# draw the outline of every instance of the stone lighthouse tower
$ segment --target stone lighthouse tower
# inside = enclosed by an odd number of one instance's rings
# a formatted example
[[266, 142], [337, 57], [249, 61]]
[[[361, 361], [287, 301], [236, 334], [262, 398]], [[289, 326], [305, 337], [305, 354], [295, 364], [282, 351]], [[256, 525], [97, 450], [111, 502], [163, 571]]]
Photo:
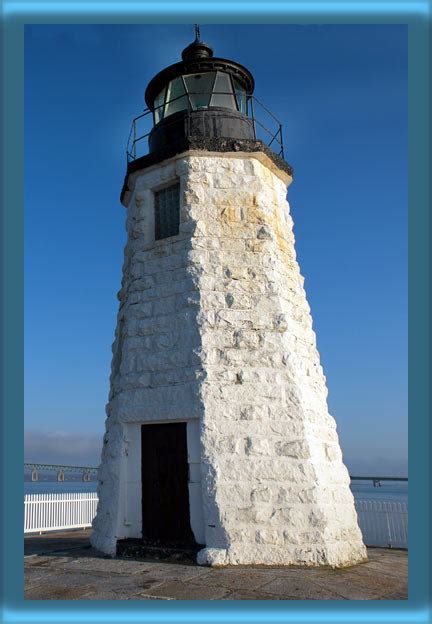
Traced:
[[260, 564], [265, 565], [346, 566], [365, 560], [366, 555], [333, 418], [328, 414], [326, 384], [317, 351], [312, 321], [294, 248], [293, 224], [286, 196], [293, 172], [280, 153], [282, 134], [279, 127], [270, 146], [257, 138], [258, 117], [254, 111], [254, 77], [239, 63], [214, 56], [212, 49], [198, 38], [182, 52], [182, 61], [165, 68], [150, 81], [144, 97], [153, 119], [146, 156], [137, 154], [141, 138], [135, 132], [121, 198], [126, 210], [127, 241], [112, 364], [111, 384], [99, 481], [99, 504], [92, 537], [93, 546], [113, 556], [123, 544], [139, 542], [149, 547], [196, 548], [198, 563], [210, 565]]

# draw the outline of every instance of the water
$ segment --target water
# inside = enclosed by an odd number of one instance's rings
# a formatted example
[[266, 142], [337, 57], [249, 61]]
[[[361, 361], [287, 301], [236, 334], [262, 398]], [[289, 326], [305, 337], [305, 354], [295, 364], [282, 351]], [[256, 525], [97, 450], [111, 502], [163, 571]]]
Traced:
[[351, 489], [355, 498], [357, 499], [378, 500], [382, 500], [408, 503], [408, 482], [389, 482], [387, 481], [381, 482], [381, 487], [374, 487], [371, 482], [356, 481], [351, 483]]
[[[408, 502], [408, 482], [382, 482], [381, 487], [374, 487], [371, 482], [366, 482], [356, 481], [351, 484], [351, 489], [356, 499], [381, 500], [400, 502]], [[57, 493], [96, 492], [97, 485], [96, 481], [86, 483], [78, 481], [66, 481], [62, 482], [52, 481], [24, 482], [24, 494], [49, 493]]]

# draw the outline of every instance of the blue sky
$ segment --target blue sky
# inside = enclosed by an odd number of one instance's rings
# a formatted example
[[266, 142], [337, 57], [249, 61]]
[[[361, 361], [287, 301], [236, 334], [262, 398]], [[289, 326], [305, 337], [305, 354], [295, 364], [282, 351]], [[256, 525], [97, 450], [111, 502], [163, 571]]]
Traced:
[[[254, 73], [256, 95], [280, 118], [284, 126], [285, 158], [294, 168], [294, 180], [288, 194], [295, 226], [296, 246], [329, 390], [329, 409], [336, 419], [345, 461], [352, 472], [407, 474], [407, 37], [406, 26], [334, 25], [201, 25], [202, 38], [213, 45], [216, 55], [237, 60]], [[193, 39], [193, 26], [180, 25], [27, 25], [25, 41], [25, 404], [26, 460], [98, 463], [104, 425], [111, 357], [125, 240], [125, 211], [118, 199], [125, 172], [125, 147], [131, 119], [144, 108], [143, 93], [149, 80], [163, 67], [179, 60], [181, 50]]]

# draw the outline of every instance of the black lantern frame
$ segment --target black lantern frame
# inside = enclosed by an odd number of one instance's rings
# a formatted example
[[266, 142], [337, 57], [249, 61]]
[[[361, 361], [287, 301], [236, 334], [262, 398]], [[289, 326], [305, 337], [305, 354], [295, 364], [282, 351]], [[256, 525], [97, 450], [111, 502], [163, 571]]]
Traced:
[[[154, 125], [156, 125], [174, 113], [189, 109], [194, 110], [210, 108], [224, 108], [238, 112], [249, 117], [249, 108], [250, 96], [241, 82], [230, 73], [215, 69], [211, 71], [182, 74], [174, 78], [166, 84], [155, 98], [152, 108]], [[195, 90], [193, 80], [201, 80], [205, 85], [205, 89]], [[174, 91], [175, 98], [170, 97]]]

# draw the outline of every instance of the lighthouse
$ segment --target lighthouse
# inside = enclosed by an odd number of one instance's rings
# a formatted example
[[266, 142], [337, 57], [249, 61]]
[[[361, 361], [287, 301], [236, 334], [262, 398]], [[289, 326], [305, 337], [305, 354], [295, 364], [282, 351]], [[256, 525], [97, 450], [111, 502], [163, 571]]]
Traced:
[[[110, 390], [98, 488], [99, 501], [91, 541], [96, 548], [110, 555], [121, 554], [128, 545], [195, 552], [199, 565], [256, 565], [349, 566], [367, 559], [358, 523], [348, 473], [344, 466], [334, 420], [328, 411], [326, 382], [320, 362], [310, 311], [296, 257], [287, 188], [292, 181], [292, 170], [283, 157], [282, 127], [278, 124], [262, 138], [260, 128], [268, 129], [258, 118], [253, 75], [240, 63], [216, 56], [197, 31], [195, 41], [182, 50], [182, 60], [164, 69], [149, 82], [144, 96], [148, 108], [133, 124], [128, 151], [128, 162], [121, 200], [126, 209], [127, 236], [110, 382]], [[140, 134], [138, 124], [151, 118], [151, 132]]]

